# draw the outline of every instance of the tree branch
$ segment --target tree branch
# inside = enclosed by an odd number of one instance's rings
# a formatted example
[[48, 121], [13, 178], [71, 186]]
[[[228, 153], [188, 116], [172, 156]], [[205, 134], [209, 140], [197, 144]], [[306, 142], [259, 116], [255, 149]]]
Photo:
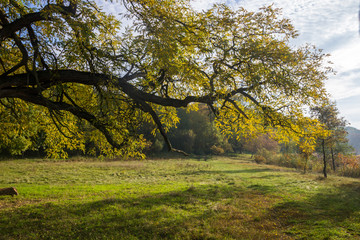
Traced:
[[165, 142], [167, 146], [169, 151], [171, 151], [181, 153], [185, 155], [185, 156], [189, 156], [188, 155], [186, 152], [173, 148], [171, 143], [163, 127], [159, 118], [156, 113], [152, 108], [150, 105], [143, 101], [139, 101], [140, 106], [141, 104], [142, 109], [144, 112], [148, 112], [152, 117]]
[[52, 110], [61, 110], [66, 111], [71, 113], [80, 119], [86, 120], [97, 129], [102, 132], [109, 143], [114, 147], [119, 149], [125, 146], [126, 142], [124, 141], [119, 145], [113, 138], [110, 132], [106, 129], [105, 125], [98, 120], [95, 116], [83, 109], [69, 104], [64, 102], [55, 102], [38, 95], [35, 89], [34, 91], [27, 91], [27, 94], [22, 94], [19, 98], [25, 101], [33, 103], [38, 105], [43, 106]]
[[271, 119], [270, 111], [260, 104], [256, 99], [245, 91], [255, 86], [244, 88], [240, 88], [219, 96], [212, 93], [202, 96], [188, 96], [183, 99], [168, 98], [163, 97], [143, 91], [132, 85], [130, 81], [139, 77], [143, 77], [143, 73], [135, 73], [131, 75], [126, 74], [124, 78], [95, 73], [77, 71], [73, 70], [59, 70], [55, 71], [37, 71], [37, 82], [33, 74], [18, 74], [11, 76], [0, 77], [0, 99], [5, 97], [12, 98], [19, 98], [32, 103], [46, 107], [50, 109], [67, 111], [82, 119], [89, 121], [92, 125], [103, 133], [111, 145], [117, 148], [121, 146], [112, 139], [111, 135], [102, 123], [98, 122], [95, 116], [86, 111], [80, 107], [74, 102], [69, 99], [71, 104], [60, 102], [54, 102], [43, 97], [37, 90], [36, 85], [40, 83], [42, 91], [53, 86], [68, 83], [77, 83], [97, 87], [112, 85], [117, 87], [131, 99], [139, 104], [142, 111], [147, 112], [151, 115], [166, 143], [170, 151], [181, 152], [172, 147], [159, 118], [156, 113], [148, 103], [152, 103], [163, 106], [168, 106], [177, 108], [186, 107], [192, 102], [205, 103], [212, 107], [219, 97], [226, 99], [247, 119], [245, 112], [240, 109], [235, 102], [229, 98], [239, 93], [252, 101], [256, 105], [262, 109], [267, 117]]
[[249, 118], [243, 110], [241, 109], [240, 108], [234, 100], [230, 99], [226, 99], [226, 101], [230, 102], [235, 108], [238, 112], [240, 112], [246, 119], [250, 119]]
[[46, 6], [41, 10], [38, 12], [31, 13], [24, 15], [10, 23], [7, 23], [3, 21], [3, 26], [1, 30], [0, 28], [0, 43], [4, 40], [10, 37], [14, 33], [18, 31], [23, 28], [24, 28], [33, 23], [40, 21], [47, 20], [51, 19], [53, 13], [58, 12], [65, 15], [75, 15], [77, 6], [73, 1], [71, 1], [69, 6], [63, 6], [54, 4], [50, 4]]

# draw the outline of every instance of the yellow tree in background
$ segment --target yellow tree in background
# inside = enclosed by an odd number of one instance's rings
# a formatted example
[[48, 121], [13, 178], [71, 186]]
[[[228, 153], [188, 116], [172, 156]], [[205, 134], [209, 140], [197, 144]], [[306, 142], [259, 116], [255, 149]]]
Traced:
[[[304, 157], [305, 162], [304, 167], [304, 173], [306, 173], [307, 168], [307, 164], [310, 156], [315, 152], [318, 142], [319, 139], [324, 139], [330, 136], [331, 132], [324, 127], [324, 125], [317, 120], [312, 119], [308, 118], [307, 121], [306, 127], [303, 128], [302, 131], [301, 137], [297, 139], [298, 144], [300, 150]], [[327, 177], [326, 168], [324, 171], [324, 177], [326, 178]]]

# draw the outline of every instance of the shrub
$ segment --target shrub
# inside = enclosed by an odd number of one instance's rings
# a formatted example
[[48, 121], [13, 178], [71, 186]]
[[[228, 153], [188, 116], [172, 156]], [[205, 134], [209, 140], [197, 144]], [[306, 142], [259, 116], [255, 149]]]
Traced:
[[256, 155], [260, 155], [260, 156], [264, 157], [267, 164], [279, 165], [279, 153], [278, 155], [275, 151], [271, 151], [264, 148], [262, 148], [258, 150]]
[[351, 155], [347, 155], [339, 154], [338, 156], [340, 164], [340, 171], [341, 175], [349, 177], [360, 177], [360, 158], [359, 156]]
[[164, 142], [157, 139], [155, 139], [155, 140], [152, 144], [150, 148], [150, 150], [157, 153], [162, 151], [164, 146]]
[[270, 160], [271, 161], [272, 156], [274, 153], [264, 148], [259, 149], [256, 153], [256, 155], [259, 155], [265, 158], [267, 162], [268, 161]]
[[266, 163], [266, 158], [263, 156], [259, 155], [255, 155], [254, 158], [255, 162], [259, 164], [263, 164]]
[[301, 155], [295, 153], [293, 154], [285, 153], [287, 154], [282, 154], [279, 160], [279, 165], [291, 168], [302, 169], [304, 168], [305, 160]]
[[218, 147], [215, 145], [213, 145], [210, 149], [212, 154], [217, 155], [221, 155], [225, 153], [223, 152], [225, 152], [223, 148], [219, 147]]

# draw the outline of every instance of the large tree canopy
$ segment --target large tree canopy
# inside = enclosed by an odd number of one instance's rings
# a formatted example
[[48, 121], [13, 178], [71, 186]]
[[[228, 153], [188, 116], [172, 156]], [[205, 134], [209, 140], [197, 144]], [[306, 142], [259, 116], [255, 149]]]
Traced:
[[291, 47], [289, 41], [298, 35], [289, 20], [280, 18], [279, 10], [268, 7], [255, 12], [249, 12], [244, 9], [233, 10], [224, 5], [216, 5], [207, 11], [199, 12], [192, 9], [189, 0], [125, 0], [121, 2], [128, 13], [121, 17], [132, 24], [124, 26], [113, 16], [105, 13], [92, 1], [37, 1], [0, 0], [0, 112], [3, 142], [14, 141], [20, 137], [32, 139], [34, 133], [42, 132], [51, 155], [65, 148], [75, 148], [84, 149], [85, 139], [89, 139], [103, 152], [108, 154], [137, 155], [144, 144], [144, 139], [136, 134], [136, 128], [144, 121], [153, 122], [164, 138], [169, 149], [174, 150], [166, 135], [167, 129], [177, 124], [176, 108], [189, 107], [196, 109], [196, 103], [206, 103], [217, 117], [217, 124], [225, 132], [252, 132], [256, 129], [268, 126], [294, 130], [299, 133], [307, 108], [316, 106], [327, 97], [323, 84], [330, 69], [324, 66], [324, 54], [312, 46]]

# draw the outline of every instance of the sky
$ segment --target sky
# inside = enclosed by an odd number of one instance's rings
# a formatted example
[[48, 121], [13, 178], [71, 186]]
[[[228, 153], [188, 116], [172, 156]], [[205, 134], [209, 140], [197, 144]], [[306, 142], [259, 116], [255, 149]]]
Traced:
[[[350, 124], [350, 126], [360, 129], [360, 51], [359, 10], [360, 0], [192, 0], [192, 6], [197, 10], [204, 10], [209, 8], [216, 3], [224, 3], [233, 8], [243, 7], [248, 10], [256, 11], [263, 6], [274, 5], [274, 7], [281, 8], [283, 12], [283, 16], [290, 19], [300, 34], [298, 38], [291, 42], [294, 47], [304, 45], [308, 43], [314, 45], [330, 55], [329, 60], [333, 62], [332, 66], [337, 75], [330, 75], [329, 79], [326, 83], [326, 89], [331, 94], [331, 99], [336, 101], [341, 116], [345, 118]], [[121, 4], [103, 0], [97, 0], [98, 4], [102, 6], [106, 11], [116, 14], [121, 11]]]

